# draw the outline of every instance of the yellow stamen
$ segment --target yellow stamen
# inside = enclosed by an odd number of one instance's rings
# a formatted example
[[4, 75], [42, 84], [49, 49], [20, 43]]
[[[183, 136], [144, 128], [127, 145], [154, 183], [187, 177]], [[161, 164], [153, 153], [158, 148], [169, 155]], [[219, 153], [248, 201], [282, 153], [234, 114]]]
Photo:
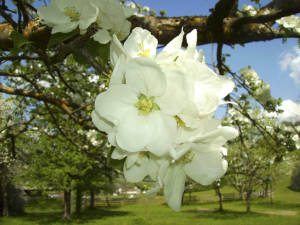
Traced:
[[154, 102], [154, 98], [155, 99], [153, 96], [149, 98], [142, 94], [141, 94], [138, 99], [140, 99], [136, 102], [135, 106], [139, 109], [139, 114], [142, 115], [146, 115], [153, 111], [158, 110], [160, 110], [159, 106]]
[[180, 120], [182, 119], [176, 115], [175, 117], [174, 115], [175, 120], [176, 120], [178, 128], [179, 127], [185, 127], [186, 126], [184, 122], [185, 121]]
[[67, 15], [71, 20], [71, 22], [76, 22], [80, 20], [80, 14], [76, 9], [75, 7], [65, 7], [64, 11], [65, 15]]
[[190, 151], [189, 151], [176, 161], [176, 163], [185, 165], [191, 163], [194, 157], [194, 154]]
[[144, 57], [150, 58], [150, 49], [146, 49], [144, 48], [144, 44], [143, 43], [139, 43], [138, 46], [141, 51], [142, 52], [137, 54], [139, 55], [137, 56]]

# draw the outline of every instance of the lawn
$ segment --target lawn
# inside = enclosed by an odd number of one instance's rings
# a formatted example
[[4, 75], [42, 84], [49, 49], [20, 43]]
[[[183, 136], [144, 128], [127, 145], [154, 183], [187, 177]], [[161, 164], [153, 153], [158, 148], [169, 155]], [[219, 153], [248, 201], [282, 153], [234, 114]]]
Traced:
[[[218, 207], [217, 203], [200, 203], [194, 202], [183, 206], [180, 213], [173, 212], [165, 203], [157, 202], [153, 202], [146, 200], [142, 203], [120, 207], [114, 207], [110, 208], [104, 207], [97, 207], [94, 209], [85, 209], [80, 216], [73, 215], [72, 220], [67, 222], [61, 219], [62, 213], [62, 204], [61, 200], [53, 199], [33, 200], [26, 206], [26, 215], [17, 217], [1, 218], [0, 225], [49, 225], [74, 224], [94, 225], [98, 224], [105, 225], [180, 225], [184, 224], [203, 225], [293, 225], [300, 225], [300, 193], [291, 191], [286, 186], [288, 185], [279, 184], [276, 189], [275, 194], [275, 201], [272, 205], [269, 199], [257, 199], [252, 202], [252, 213], [245, 213], [245, 203], [241, 201], [224, 202], [224, 207], [225, 211], [221, 213], [214, 210]], [[201, 195], [212, 194], [212, 191], [201, 193]], [[223, 192], [228, 192], [231, 190], [227, 188]]]

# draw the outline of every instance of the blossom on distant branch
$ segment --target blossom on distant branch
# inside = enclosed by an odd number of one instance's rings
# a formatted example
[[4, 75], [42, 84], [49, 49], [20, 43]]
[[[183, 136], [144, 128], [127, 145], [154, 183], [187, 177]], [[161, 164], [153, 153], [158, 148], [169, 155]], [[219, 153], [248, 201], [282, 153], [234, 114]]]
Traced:
[[300, 18], [299, 16], [291, 15], [292, 16], [283, 17], [275, 21], [279, 24], [279, 25], [286, 29], [293, 29], [297, 32], [300, 33]]

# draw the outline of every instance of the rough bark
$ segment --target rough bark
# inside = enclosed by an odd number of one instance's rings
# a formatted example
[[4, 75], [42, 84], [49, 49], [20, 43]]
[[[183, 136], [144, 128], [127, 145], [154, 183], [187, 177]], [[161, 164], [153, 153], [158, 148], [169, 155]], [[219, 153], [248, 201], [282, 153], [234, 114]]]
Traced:
[[93, 190], [90, 190], [90, 208], [94, 208], [95, 206], [95, 194]]
[[64, 210], [63, 219], [66, 220], [70, 220], [71, 214], [71, 190], [64, 190]]
[[1, 208], [2, 206], [1, 215], [3, 217], [7, 217], [9, 215], [8, 202], [7, 184], [7, 177], [4, 175], [2, 175], [1, 180], [0, 188], [1, 188], [0, 192], [1, 194], [1, 198], [0, 196], [1, 202]]
[[82, 192], [80, 188], [77, 188], [76, 193], [76, 214], [80, 214], [81, 213], [82, 199]]
[[220, 190], [220, 187], [217, 185], [215, 185], [215, 190], [218, 196], [219, 200], [219, 211], [221, 211], [222, 213], [223, 209], [223, 198], [222, 194]]
[[250, 191], [249, 190], [246, 194], [246, 212], [249, 213], [251, 212], [251, 196], [252, 192]]

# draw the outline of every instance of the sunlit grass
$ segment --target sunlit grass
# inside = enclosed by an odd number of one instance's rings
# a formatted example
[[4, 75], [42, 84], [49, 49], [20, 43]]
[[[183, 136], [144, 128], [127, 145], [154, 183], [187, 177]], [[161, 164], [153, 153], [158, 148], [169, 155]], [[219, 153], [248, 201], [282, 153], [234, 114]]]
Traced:
[[[205, 203], [193, 202], [183, 205], [180, 213], [173, 212], [164, 202], [153, 202], [145, 200], [143, 204], [142, 203], [120, 207], [97, 207], [94, 209], [85, 208], [81, 215], [73, 215], [71, 221], [62, 221], [62, 203], [61, 199], [40, 199], [32, 200], [27, 206], [25, 215], [17, 217], [1, 218], [0, 225], [47, 225], [76, 224], [95, 225], [97, 224], [106, 225], [180, 225], [184, 224], [225, 225], [300, 225], [300, 193], [289, 190], [286, 182], [277, 185], [274, 204], [270, 203], [270, 199], [258, 199], [252, 202], [252, 213], [245, 213], [246, 206], [244, 201], [233, 201], [224, 203], [224, 212], [217, 212], [218, 203]], [[207, 194], [214, 195], [214, 190], [197, 193], [201, 196]], [[221, 191], [224, 193], [231, 193], [233, 190], [227, 187]]]

